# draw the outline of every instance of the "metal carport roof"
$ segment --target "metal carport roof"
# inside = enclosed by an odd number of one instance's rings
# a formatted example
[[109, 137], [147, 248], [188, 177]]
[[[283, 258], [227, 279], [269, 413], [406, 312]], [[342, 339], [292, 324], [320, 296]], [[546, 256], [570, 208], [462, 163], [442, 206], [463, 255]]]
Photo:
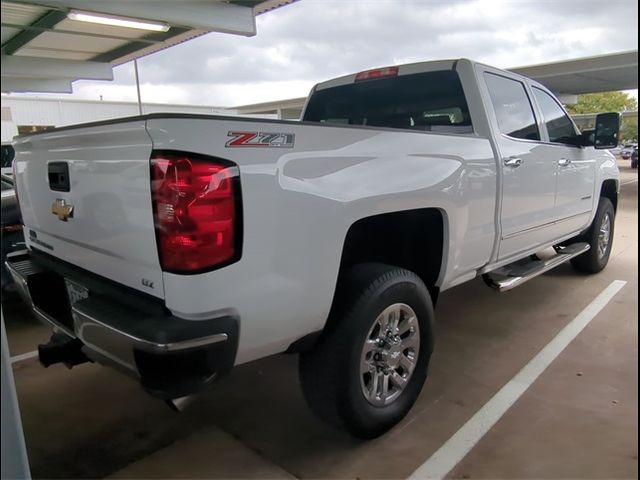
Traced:
[[608, 91], [638, 89], [638, 50], [629, 51], [542, 64], [509, 69], [512, 71], [533, 79], [543, 84], [551, 90], [559, 94], [581, 94]]
[[[578, 98], [569, 98], [580, 94], [620, 90], [630, 90], [638, 88], [638, 50], [601, 55], [508, 69], [533, 79], [544, 85], [569, 103], [574, 103]], [[284, 112], [289, 112], [288, 118], [298, 118], [307, 97], [302, 97], [233, 107], [241, 114], [280, 114]]]
[[[142, 0], [16, 0], [1, 2], [2, 23], [1, 28], [2, 92], [25, 92], [29, 91], [48, 92], [71, 92], [71, 82], [77, 79], [109, 80], [113, 78], [112, 67], [213, 31], [248, 36], [256, 35], [255, 16], [291, 3], [297, 0], [184, 0], [171, 2]], [[146, 23], [157, 27], [157, 31], [77, 20], [79, 13], [99, 16], [103, 18]]]

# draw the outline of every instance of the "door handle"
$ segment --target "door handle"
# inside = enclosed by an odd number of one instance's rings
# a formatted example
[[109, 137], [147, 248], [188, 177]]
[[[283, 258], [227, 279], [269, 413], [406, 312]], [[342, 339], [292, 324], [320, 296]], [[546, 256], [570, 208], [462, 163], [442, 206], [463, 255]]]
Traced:
[[571, 159], [566, 158], [562, 158], [558, 160], [558, 165], [564, 167], [568, 166], [572, 163]]
[[521, 158], [517, 157], [510, 157], [504, 159], [504, 165], [509, 167], [516, 168], [522, 165], [524, 162]]

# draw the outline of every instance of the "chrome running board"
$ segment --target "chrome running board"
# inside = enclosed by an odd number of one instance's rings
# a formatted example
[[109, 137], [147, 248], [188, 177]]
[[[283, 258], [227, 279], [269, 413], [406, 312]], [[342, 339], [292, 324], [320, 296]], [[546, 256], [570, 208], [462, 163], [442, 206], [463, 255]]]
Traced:
[[483, 275], [483, 279], [487, 285], [501, 292], [510, 290], [548, 271], [589, 250], [590, 246], [585, 242], [580, 242], [563, 247], [558, 247], [555, 255], [547, 259], [543, 260], [535, 258], [527, 260], [524, 264], [521, 261], [501, 267]]

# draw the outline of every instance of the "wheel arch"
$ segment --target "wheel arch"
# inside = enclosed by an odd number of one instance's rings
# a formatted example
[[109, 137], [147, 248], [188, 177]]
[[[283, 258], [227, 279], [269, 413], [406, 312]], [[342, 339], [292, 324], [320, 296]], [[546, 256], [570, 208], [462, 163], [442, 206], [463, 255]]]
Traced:
[[339, 270], [339, 275], [356, 264], [368, 262], [376, 262], [404, 268], [417, 274], [430, 291], [434, 306], [438, 295], [438, 283], [446, 266], [445, 258], [448, 247], [448, 224], [445, 212], [438, 208], [431, 207], [378, 214], [358, 219], [348, 229], [344, 239]]
[[602, 197], [608, 198], [612, 203], [615, 211], [617, 212], [618, 198], [618, 181], [615, 179], [605, 179], [602, 183], [600, 190], [599, 198]]
[[[435, 308], [439, 293], [439, 284], [447, 264], [445, 260], [447, 255], [449, 238], [448, 229], [448, 219], [445, 211], [435, 207], [423, 208], [375, 214], [357, 219], [347, 229], [342, 245], [341, 255], [330, 310], [326, 321], [320, 330], [309, 333], [290, 345], [285, 353], [297, 353], [312, 350], [323, 334], [335, 327], [332, 323], [333, 313], [342, 300], [340, 293], [345, 283], [345, 274], [353, 266], [365, 263], [375, 263], [403, 268], [416, 274], [426, 286], [430, 294], [432, 304]], [[411, 231], [400, 238], [389, 235], [390, 231]]]

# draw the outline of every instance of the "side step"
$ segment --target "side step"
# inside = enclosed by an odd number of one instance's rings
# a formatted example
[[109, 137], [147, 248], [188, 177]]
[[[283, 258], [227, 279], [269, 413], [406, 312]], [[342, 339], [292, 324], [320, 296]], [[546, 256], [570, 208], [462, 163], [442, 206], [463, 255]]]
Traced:
[[504, 266], [483, 275], [483, 279], [487, 285], [501, 292], [510, 290], [524, 283], [589, 250], [589, 243], [581, 242], [562, 247], [557, 247], [555, 255], [547, 259], [529, 259]]

